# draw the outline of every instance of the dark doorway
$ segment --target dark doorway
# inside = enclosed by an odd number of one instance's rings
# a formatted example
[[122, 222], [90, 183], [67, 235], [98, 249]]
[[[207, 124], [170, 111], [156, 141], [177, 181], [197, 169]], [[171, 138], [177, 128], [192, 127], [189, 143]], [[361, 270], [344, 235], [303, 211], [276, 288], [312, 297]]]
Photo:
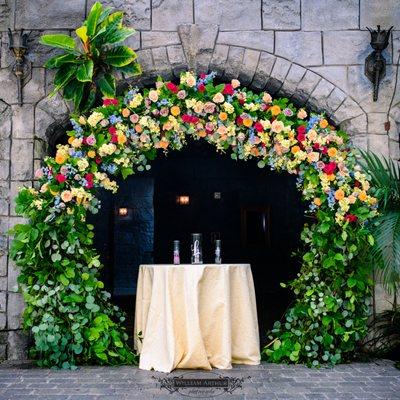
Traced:
[[[294, 278], [299, 268], [298, 260], [290, 255], [300, 246], [300, 234], [304, 221], [304, 206], [295, 184], [297, 178], [285, 173], [281, 174], [258, 168], [254, 159], [247, 162], [234, 161], [227, 155], [217, 153], [214, 147], [203, 141], [191, 143], [181, 151], [170, 152], [166, 157], [161, 154], [152, 164], [152, 169], [129, 178], [125, 181], [119, 179], [120, 191], [115, 195], [100, 193], [103, 208], [93, 219], [96, 229], [96, 245], [106, 266], [103, 273], [103, 278], [114, 299], [129, 314], [128, 323], [130, 332], [133, 319], [137, 273], [140, 263], [172, 263], [172, 244], [174, 239], [181, 240], [181, 263], [190, 263], [190, 234], [196, 232], [203, 233], [203, 250], [204, 262], [211, 263], [214, 259], [214, 240], [219, 237], [222, 241], [222, 261], [228, 263], [250, 263], [255, 282], [261, 339], [265, 344], [267, 330], [272, 327], [273, 322], [281, 317], [291, 300], [288, 290], [280, 288], [280, 283]], [[189, 204], [179, 204], [178, 196], [185, 196], [184, 203], [189, 199]]]

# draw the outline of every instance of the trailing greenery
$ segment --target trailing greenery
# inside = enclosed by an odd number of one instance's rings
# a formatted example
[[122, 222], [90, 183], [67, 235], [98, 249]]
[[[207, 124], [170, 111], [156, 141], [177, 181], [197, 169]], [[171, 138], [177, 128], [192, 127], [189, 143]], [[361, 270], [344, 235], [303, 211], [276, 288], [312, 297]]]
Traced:
[[321, 115], [308, 115], [304, 109], [297, 109], [286, 99], [273, 100], [268, 93], [255, 94], [241, 87], [238, 80], [218, 85], [213, 83], [214, 73], [197, 77], [190, 72], [181, 73], [180, 84], [160, 80], [150, 89], [132, 89], [122, 98], [105, 98], [102, 106], [91, 110], [89, 114], [73, 117], [68, 144], [59, 146], [55, 157], [45, 158], [43, 167], [36, 172], [37, 189], [23, 188], [17, 198], [17, 213], [28, 218], [28, 223], [15, 226], [11, 255], [21, 269], [20, 283], [28, 306], [24, 316], [25, 327], [31, 331], [35, 341], [32, 353], [44, 365], [66, 366], [85, 362], [116, 363], [132, 362], [134, 357], [127, 346], [117, 311], [107, 301], [108, 296], [98, 278], [99, 259], [92, 247], [92, 227], [86, 224], [86, 212], [96, 212], [99, 206], [95, 193], [97, 187], [116, 192], [118, 188], [112, 177], [119, 174], [124, 177], [150, 168], [150, 163], [159, 152], [182, 149], [188, 139], [205, 140], [216, 147], [218, 152], [228, 152], [234, 160], [256, 160], [260, 168], [265, 167], [298, 175], [298, 187], [309, 206], [308, 212], [315, 216], [315, 224], [305, 227], [301, 237], [304, 244], [301, 269], [297, 279], [288, 284], [297, 298], [282, 322], [277, 322], [271, 334], [271, 343], [262, 352], [272, 362], [300, 362], [315, 366], [325, 363], [333, 364], [351, 359], [360, 339], [365, 336], [370, 294], [369, 264], [364, 258], [374, 241], [365, 226], [376, 213], [376, 199], [369, 194], [369, 181], [359, 165], [346, 133], [337, 130]]
[[123, 12], [113, 12], [111, 7], [105, 8], [97, 1], [93, 6], [86, 20], [80, 28], [76, 29], [77, 38], [62, 34], [42, 35], [41, 40], [42, 44], [63, 50], [62, 54], [57, 55], [47, 61], [44, 67], [56, 70], [53, 94], [61, 89], [65, 100], [73, 100], [76, 111], [89, 109], [94, 105], [98, 91], [107, 97], [114, 97], [116, 88], [115, 73], [123, 73], [127, 76], [141, 74], [141, 69], [136, 60], [136, 53], [130, 48], [120, 44], [126, 39], [135, 33], [134, 29], [124, 27], [122, 23], [123, 17]]

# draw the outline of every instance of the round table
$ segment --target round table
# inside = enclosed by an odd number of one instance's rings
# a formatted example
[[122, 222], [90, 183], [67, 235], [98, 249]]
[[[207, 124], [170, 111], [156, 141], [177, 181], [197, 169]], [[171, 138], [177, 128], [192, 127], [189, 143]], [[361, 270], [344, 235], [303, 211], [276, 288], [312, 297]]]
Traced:
[[192, 369], [196, 368], [209, 370], [213, 368], [230, 369], [233, 363], [255, 365], [260, 364], [260, 348], [254, 284], [250, 264], [208, 264], [194, 265], [188, 264], [174, 265], [140, 265], [136, 298], [134, 343], [140, 354], [139, 369], [169, 372], [176, 368]]

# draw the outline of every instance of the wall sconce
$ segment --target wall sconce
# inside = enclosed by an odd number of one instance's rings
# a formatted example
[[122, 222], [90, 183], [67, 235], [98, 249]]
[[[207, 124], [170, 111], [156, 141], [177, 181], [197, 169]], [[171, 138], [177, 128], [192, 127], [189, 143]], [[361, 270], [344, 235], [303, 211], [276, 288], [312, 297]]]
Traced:
[[386, 74], [386, 59], [382, 55], [383, 50], [387, 48], [391, 31], [393, 29], [393, 25], [389, 30], [381, 30], [379, 24], [376, 31], [367, 27], [371, 35], [371, 40], [370, 44], [374, 51], [366, 58], [365, 63], [365, 74], [369, 80], [373, 83], [373, 101], [377, 101], [378, 99], [379, 84]]
[[176, 197], [176, 203], [179, 205], [189, 205], [190, 203], [190, 197], [187, 195], [180, 195]]
[[21, 106], [22, 104], [22, 82], [28, 74], [29, 70], [28, 66], [25, 63], [25, 55], [28, 49], [28, 42], [29, 34], [22, 32], [24, 30], [14, 33], [8, 28], [9, 44], [9, 49], [13, 54], [15, 61], [12, 69], [17, 78], [18, 100], [18, 105]]

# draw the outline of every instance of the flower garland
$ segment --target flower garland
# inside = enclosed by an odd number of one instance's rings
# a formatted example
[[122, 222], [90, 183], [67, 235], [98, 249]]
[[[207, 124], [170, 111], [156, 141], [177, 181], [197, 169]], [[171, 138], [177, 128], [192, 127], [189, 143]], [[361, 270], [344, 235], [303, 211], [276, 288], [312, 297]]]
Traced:
[[[129, 362], [129, 352], [122, 340], [125, 336], [98, 278], [99, 259], [92, 248], [92, 227], [85, 223], [86, 211], [97, 212], [99, 205], [93, 191], [99, 187], [116, 193], [118, 187], [112, 176], [120, 174], [124, 177], [150, 168], [149, 163], [159, 151], [179, 150], [191, 139], [203, 139], [214, 145], [219, 152], [229, 152], [234, 160], [256, 159], [259, 166], [298, 175], [297, 184], [304, 200], [310, 202], [309, 211], [316, 216], [316, 223], [310, 227], [306, 226], [302, 234], [305, 249], [302, 268], [297, 279], [289, 284], [296, 295], [295, 305], [286, 313], [286, 322], [276, 323], [271, 334], [272, 343], [263, 352], [272, 361], [300, 361], [315, 365], [324, 362], [336, 363], [343, 359], [343, 354], [351, 354], [358, 340], [365, 335], [365, 321], [368, 309], [366, 302], [369, 293], [368, 268], [359, 260], [370, 237], [364, 225], [376, 212], [376, 199], [370, 195], [368, 179], [359, 166], [346, 134], [330, 125], [323, 115], [308, 115], [304, 109], [297, 110], [286, 98], [273, 100], [267, 92], [256, 94], [241, 88], [239, 80], [217, 85], [213, 83], [214, 73], [196, 76], [189, 72], [181, 73], [179, 85], [159, 79], [153, 89], [131, 89], [123, 98], [107, 99], [87, 116], [76, 116], [71, 119], [73, 130], [69, 132], [68, 145], [59, 145], [55, 158], [47, 157], [42, 168], [37, 171], [38, 188], [23, 188], [17, 199], [17, 211], [31, 220], [29, 225], [17, 225], [11, 255], [22, 268], [20, 280], [28, 307], [25, 313], [25, 326], [32, 330], [35, 340], [34, 356], [46, 360], [46, 365], [57, 365], [61, 362]], [[53, 339], [55, 326], [61, 327], [76, 322], [82, 340], [77, 342], [74, 336], [66, 338], [60, 333], [54, 340], [62, 341], [73, 356], [62, 359], [56, 357], [48, 338]], [[67, 298], [75, 312], [65, 308], [65, 297], [60, 295], [48, 314], [37, 303], [50, 291], [68, 296], [76, 293], [75, 301]], [[89, 280], [93, 283], [89, 291], [83, 290]], [[66, 226], [75, 231], [76, 235], [66, 232]], [[95, 328], [101, 317], [102, 330]], [[73, 351], [78, 343], [80, 352]], [[29, 248], [25, 238], [30, 237]]]

